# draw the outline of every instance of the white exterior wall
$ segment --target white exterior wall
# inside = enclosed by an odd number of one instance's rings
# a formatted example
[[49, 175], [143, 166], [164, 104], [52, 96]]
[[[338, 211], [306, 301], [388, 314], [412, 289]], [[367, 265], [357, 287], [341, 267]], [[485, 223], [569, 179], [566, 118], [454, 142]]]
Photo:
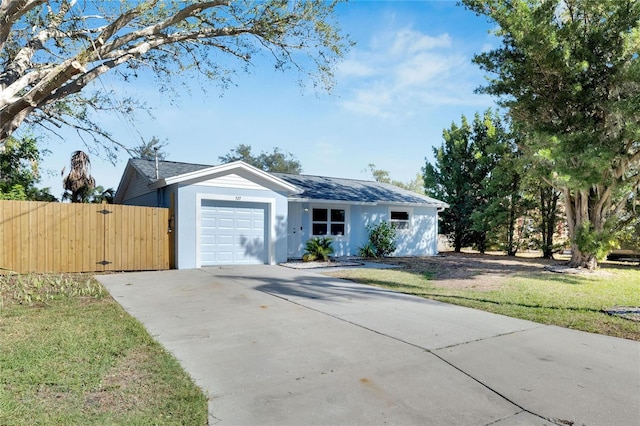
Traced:
[[296, 233], [292, 234], [293, 228], [288, 229], [288, 239], [291, 244], [288, 248], [288, 257], [293, 258], [301, 258], [304, 253], [304, 243], [312, 237], [312, 211], [313, 207], [322, 208], [338, 208], [346, 210], [347, 221], [345, 225], [345, 236], [332, 236], [335, 256], [357, 256], [358, 248], [368, 243], [368, 235], [367, 226], [385, 221], [390, 221], [390, 214], [391, 210], [406, 211], [410, 212], [410, 226], [408, 230], [398, 230], [396, 242], [398, 248], [391, 256], [429, 256], [437, 254], [437, 211], [435, 207], [406, 206], [330, 204], [307, 202], [289, 202], [289, 223], [293, 225], [294, 217], [298, 217], [301, 228], [296, 227]]
[[279, 263], [287, 260], [287, 241], [286, 237], [287, 221], [287, 199], [285, 195], [263, 188], [259, 190], [254, 189], [230, 188], [207, 185], [193, 185], [178, 186], [176, 193], [176, 236], [176, 268], [181, 269], [196, 268], [200, 266], [199, 261], [199, 231], [200, 211], [202, 199], [221, 200], [229, 201], [231, 200], [264, 203], [269, 205], [266, 224], [271, 239], [264, 243], [269, 245], [269, 263]]

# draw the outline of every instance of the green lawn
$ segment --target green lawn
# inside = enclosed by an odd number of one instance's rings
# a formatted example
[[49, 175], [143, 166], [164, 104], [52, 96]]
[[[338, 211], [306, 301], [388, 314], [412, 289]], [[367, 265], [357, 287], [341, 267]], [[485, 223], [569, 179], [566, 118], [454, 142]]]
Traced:
[[93, 278], [84, 276], [0, 276], [0, 425], [38, 424], [57, 425], [151, 425], [168, 424], [203, 425], [207, 423], [207, 399], [173, 357], [151, 338], [142, 325], [125, 312]]
[[456, 289], [438, 285], [433, 273], [420, 273], [389, 269], [357, 269], [331, 272], [330, 275], [440, 301], [460, 305], [527, 320], [640, 341], [640, 323], [606, 314], [601, 310], [615, 306], [640, 307], [640, 270], [621, 266], [608, 266], [602, 270], [607, 274], [590, 276], [547, 273], [541, 272], [525, 276], [516, 274], [510, 276], [499, 289], [492, 290]]

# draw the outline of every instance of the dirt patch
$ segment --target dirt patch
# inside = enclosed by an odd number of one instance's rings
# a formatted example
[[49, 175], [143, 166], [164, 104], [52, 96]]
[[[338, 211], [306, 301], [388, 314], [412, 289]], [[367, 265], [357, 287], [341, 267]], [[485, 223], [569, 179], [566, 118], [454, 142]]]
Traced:
[[148, 380], [148, 373], [143, 369], [149, 358], [149, 354], [145, 351], [141, 350], [131, 352], [119, 360], [117, 364], [104, 376], [102, 382], [97, 390], [86, 395], [85, 400], [85, 405], [94, 409], [100, 412], [109, 411], [113, 411], [115, 406], [119, 412], [131, 411], [144, 401], [144, 396], [141, 391], [145, 386]]
[[428, 274], [431, 278], [434, 285], [449, 288], [482, 290], [486, 291], [498, 289], [504, 284], [508, 276], [516, 274], [524, 275], [544, 272], [546, 267], [560, 266], [565, 262], [538, 258], [516, 257], [469, 253], [461, 253], [447, 252], [434, 257], [398, 257], [374, 260], [375, 262], [400, 265], [404, 270], [421, 274]]

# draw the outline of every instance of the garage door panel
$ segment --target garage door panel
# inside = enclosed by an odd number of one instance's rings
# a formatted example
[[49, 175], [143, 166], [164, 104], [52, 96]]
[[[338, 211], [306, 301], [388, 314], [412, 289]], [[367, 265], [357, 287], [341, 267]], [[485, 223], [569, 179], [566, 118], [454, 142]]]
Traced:
[[217, 227], [221, 229], [233, 229], [234, 227], [234, 219], [232, 218], [219, 218], [217, 222]]
[[254, 264], [267, 263], [266, 236], [266, 215], [268, 211], [268, 205], [259, 203], [253, 203], [207, 200], [203, 200], [201, 206], [200, 253], [201, 265], [232, 264]]
[[233, 214], [235, 213], [235, 209], [233, 207], [215, 206], [214, 205], [213, 209], [222, 214]]
[[220, 235], [218, 238], [218, 244], [222, 246], [224, 245], [231, 246], [235, 244], [235, 240], [234, 236], [228, 235]]
[[[208, 236], [201, 236], [201, 243], [202, 247], [214, 246], [216, 243], [216, 237], [211, 235], [206, 235]], [[205, 250], [205, 252], [211, 251], [209, 250]]]
[[215, 218], [202, 218], [201, 225], [202, 228], [215, 228], [216, 226], [216, 222]]
[[251, 220], [249, 219], [242, 219], [238, 218], [236, 221], [236, 227], [238, 230], [245, 231], [249, 231], [249, 232], [253, 230], [253, 224]]

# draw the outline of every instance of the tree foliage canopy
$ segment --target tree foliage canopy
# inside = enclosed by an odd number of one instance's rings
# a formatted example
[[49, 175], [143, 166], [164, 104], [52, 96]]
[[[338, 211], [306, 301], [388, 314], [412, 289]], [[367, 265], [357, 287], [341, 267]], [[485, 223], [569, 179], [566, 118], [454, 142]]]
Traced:
[[332, 18], [336, 2], [320, 0], [270, 0], [266, 1], [232, 0], [145, 0], [114, 2], [78, 2], [74, 0], [0, 0], [0, 144], [24, 123], [39, 124], [49, 128], [69, 125], [92, 136], [96, 142], [109, 140], [117, 144], [91, 117], [90, 112], [112, 109], [126, 110], [135, 108], [136, 104], [127, 100], [114, 106], [105, 90], [83, 95], [84, 88], [101, 75], [116, 68], [125, 80], [135, 79], [143, 70], [152, 71], [160, 90], [176, 90], [175, 74], [198, 73], [224, 87], [230, 83], [236, 69], [248, 69], [259, 52], [267, 52], [278, 69], [294, 68], [323, 88], [330, 89], [333, 82], [332, 67], [348, 46]]
[[396, 180], [392, 180], [388, 171], [377, 168], [375, 164], [369, 163], [366, 170], [370, 173], [375, 182], [386, 183], [408, 190], [421, 194], [424, 194], [423, 178], [422, 174], [418, 172], [413, 180], [405, 183], [401, 181]]
[[274, 148], [272, 153], [262, 152], [258, 155], [253, 155], [251, 145], [240, 144], [235, 148], [231, 150], [228, 154], [219, 157], [219, 160], [224, 163], [236, 161], [242, 161], [264, 171], [297, 174], [302, 173], [302, 164], [290, 153], [284, 153], [277, 148]]
[[460, 125], [452, 123], [451, 127], [443, 131], [443, 142], [441, 146], [434, 149], [435, 164], [426, 163], [423, 173], [426, 194], [449, 204], [449, 208], [440, 213], [441, 223], [440, 229], [443, 234], [447, 235], [456, 252], [462, 248], [472, 245], [484, 252], [487, 245], [488, 231], [497, 226], [485, 213], [490, 204], [500, 202], [505, 195], [499, 192], [497, 183], [493, 183], [491, 179], [495, 170], [509, 148], [508, 136], [499, 116], [488, 110], [482, 115], [476, 114], [471, 124], [463, 114]]
[[133, 147], [130, 151], [131, 155], [135, 158], [146, 160], [154, 160], [158, 157], [158, 160], [165, 160], [167, 153], [162, 149], [167, 146], [167, 142], [161, 142], [160, 139], [155, 136], [153, 136], [150, 140], [146, 141], [142, 141], [139, 146]]
[[563, 193], [573, 251], [572, 266], [595, 267], [597, 255], [589, 248], [599, 244], [578, 245], [577, 233], [582, 230], [601, 242], [610, 241], [610, 234], [628, 197], [640, 184], [640, 174], [637, 167], [640, 157], [640, 2], [631, 0], [462, 0], [466, 6], [477, 13], [488, 17], [499, 26], [495, 33], [502, 38], [502, 46], [475, 56], [474, 61], [489, 74], [487, 85], [479, 90], [499, 97], [502, 106], [508, 108], [511, 119], [528, 134], [521, 146], [532, 161], [542, 163], [552, 171], [550, 182]]
[[43, 201], [52, 201], [56, 198], [49, 193], [49, 188], [40, 189], [35, 186], [40, 180], [40, 164], [42, 159], [42, 155], [37, 146], [37, 140], [29, 135], [19, 139], [12, 137], [8, 138], [0, 148], [0, 199], [13, 199]]

